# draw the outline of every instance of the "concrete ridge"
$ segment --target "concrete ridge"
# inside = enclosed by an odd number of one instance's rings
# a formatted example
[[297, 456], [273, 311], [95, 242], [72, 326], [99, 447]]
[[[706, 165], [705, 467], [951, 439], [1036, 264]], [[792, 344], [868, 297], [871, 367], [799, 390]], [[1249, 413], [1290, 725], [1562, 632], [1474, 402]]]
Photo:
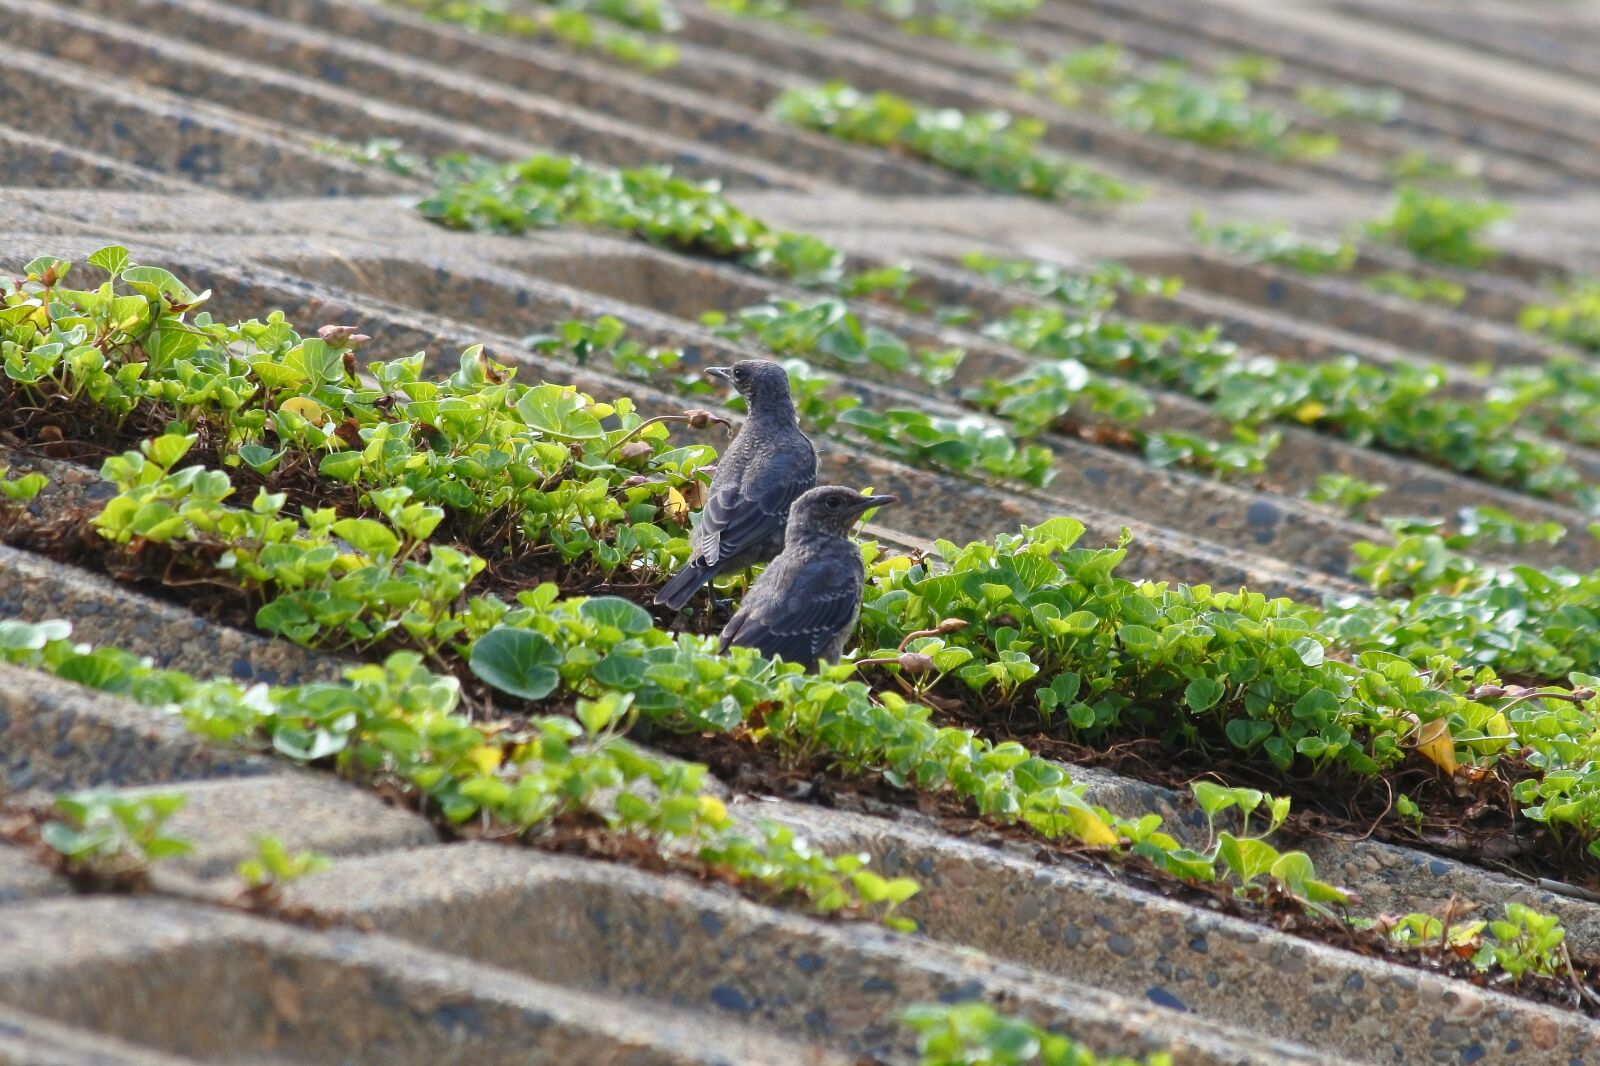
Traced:
[[755, 1066], [831, 1066], [844, 1060], [734, 1025], [706, 1027], [695, 1016], [634, 1002], [619, 1011], [615, 997], [600, 999], [378, 936], [332, 931], [315, 935], [264, 919], [166, 901], [102, 899], [26, 903], [0, 910], [0, 937], [21, 949], [0, 962], [0, 998], [67, 1024], [210, 1061], [248, 1048], [315, 1062], [370, 1055], [394, 1064], [437, 1063], [597, 1062], [630, 1066], [745, 1063]]
[[[1591, 187], [1600, 176], [1600, 81], [1569, 61], [1585, 40], [1504, 5], [1475, 3], [1449, 15], [1345, 1], [1046, 0], [1030, 18], [993, 31], [1036, 65], [1079, 45], [1114, 39], [1145, 60], [1172, 54], [1203, 70], [1244, 49], [1282, 60], [1252, 98], [1344, 141], [1338, 157], [1305, 164], [1164, 137], [1022, 93], [1001, 54], [905, 33], [870, 11], [832, 0], [808, 0], [801, 10], [834, 26], [831, 37], [682, 0], [678, 65], [650, 73], [555, 38], [503, 39], [358, 0], [0, 0], [14, 32], [0, 83], [0, 267], [13, 271], [42, 251], [77, 258], [113, 240], [213, 292], [213, 314], [249, 319], [278, 306], [298, 325], [358, 324], [384, 355], [426, 349], [433, 371], [479, 340], [522, 373], [668, 413], [684, 401], [597, 358], [583, 365], [526, 351], [520, 339], [561, 319], [616, 314], [642, 343], [684, 346], [686, 368], [754, 353], [699, 324], [701, 310], [804, 295], [799, 289], [636, 241], [567, 229], [512, 237], [444, 232], [412, 209], [427, 180], [345, 160], [326, 142], [395, 138], [412, 155], [463, 149], [506, 160], [543, 148], [618, 166], [655, 162], [729, 186], [734, 202], [769, 222], [821, 235], [851, 253], [851, 268], [904, 258], [932, 304], [964, 304], [990, 316], [1030, 302], [951, 265], [971, 248], [1077, 266], [1106, 257], [1188, 278], [1184, 293], [1125, 300], [1126, 313], [1196, 326], [1215, 321], [1246, 350], [1290, 359], [1443, 360], [1452, 398], [1485, 400], [1478, 363], [1541, 367], [1558, 349], [1516, 327], [1517, 314], [1558, 279], [1600, 269]], [[1589, 1017], [1294, 936], [1018, 841], [849, 793], [836, 811], [708, 784], [740, 820], [781, 819], [821, 847], [867, 851], [883, 872], [917, 877], [919, 936], [830, 921], [675, 876], [487, 842], [459, 843], [420, 814], [333, 775], [199, 742], [163, 711], [0, 665], [0, 818], [23, 819], [59, 789], [182, 790], [190, 799], [168, 828], [195, 841], [195, 855], [155, 866], [143, 897], [93, 898], [26, 849], [0, 847], [0, 1063], [363, 1062], [397, 1063], [914, 1063], [913, 1039], [893, 1018], [910, 1003], [978, 997], [1117, 1054], [1172, 1049], [1179, 1064], [1600, 1062], [1600, 1024]], [[1358, 448], [1330, 434], [1290, 426], [1263, 479], [1224, 484], [1148, 466], [1129, 452], [1047, 432], [1060, 477], [1042, 491], [953, 478], [865, 444], [824, 442], [824, 477], [900, 493], [880, 532], [896, 544], [975, 539], [1068, 512], [1085, 520], [1089, 545], [1134, 530], [1125, 575], [1250, 588], [1310, 601], [1365, 592], [1345, 575], [1349, 542], [1381, 533], [1300, 498], [1329, 469], [1392, 485], [1373, 516], [1487, 505], [1573, 527], [1560, 553], [1511, 548], [1490, 557], [1588, 568], [1600, 561], [1579, 511], [1418, 460]], [[998, 194], [925, 160], [792, 129], [765, 112], [777, 93], [831, 76], [936, 105], [1037, 117], [1050, 147], [1154, 190], [1146, 201], [1104, 212]], [[1485, 187], [1517, 204], [1521, 229], [1484, 271], [1440, 271], [1396, 250], [1366, 249], [1350, 275], [1307, 277], [1196, 246], [1186, 217], [1283, 219], [1332, 236], [1377, 215], [1398, 152], [1486, 155]], [[334, 676], [350, 662], [207, 621], [178, 598], [0, 546], [0, 617], [70, 618], [78, 640], [118, 645], [189, 673], [271, 684]], [[1532, 884], [1462, 859], [1369, 840], [1305, 839], [1319, 870], [1384, 911], [1521, 900], [1561, 917], [1574, 950], [1600, 955], [1600, 907], [1577, 885]], [[941, 387], [874, 372], [847, 375], [843, 385], [868, 404], [965, 417], [961, 391], [1032, 367], [1033, 357], [922, 310], [856, 301], [861, 320], [919, 343], [964, 346], [968, 361]], [[334, 855], [333, 869], [288, 887], [287, 910], [246, 913], [236, 866], [265, 834]], [[1136, 779], [1078, 768], [1089, 798], [1125, 815], [1161, 813], [1170, 832], [1201, 845], [1206, 830], [1186, 797]], [[1372, 129], [1310, 115], [1297, 90], [1332, 83], [1403, 90], [1400, 118]], [[34, 454], [6, 439], [0, 463], [50, 473], [38, 516], [93, 504], [102, 490], [89, 465]], [[1461, 281], [1468, 297], [1446, 311], [1371, 292], [1361, 280], [1382, 269]], [[1157, 389], [1154, 424], [1216, 436], [1229, 428], [1211, 405]], [[1453, 43], [1388, 25], [1445, 17]], [[1572, 465], [1600, 483], [1600, 449], [1571, 446]]]
[[[1079, 979], [1069, 981], [859, 923], [835, 924], [778, 912], [696, 886], [670, 884], [630, 869], [513, 847], [469, 843], [436, 851], [397, 852], [345, 864], [296, 886], [289, 899], [342, 922], [359, 921], [383, 932], [531, 975], [598, 990], [628, 990], [681, 1007], [707, 1008], [789, 1034], [801, 1034], [873, 1060], [903, 1061], [909, 1051], [892, 1018], [910, 1003], [977, 996], [1024, 1007], [1030, 1015], [1060, 1022], [1087, 1041], [1131, 1054], [1168, 1046], [1179, 1062], [1253, 1061], [1291, 1063], [1327, 1061], [1318, 1053], [1172, 1014], [1105, 992]], [[514, 940], [495, 934], [499, 922], [515, 918], [528, 935]], [[433, 881], [418, 883], [425, 870]]]

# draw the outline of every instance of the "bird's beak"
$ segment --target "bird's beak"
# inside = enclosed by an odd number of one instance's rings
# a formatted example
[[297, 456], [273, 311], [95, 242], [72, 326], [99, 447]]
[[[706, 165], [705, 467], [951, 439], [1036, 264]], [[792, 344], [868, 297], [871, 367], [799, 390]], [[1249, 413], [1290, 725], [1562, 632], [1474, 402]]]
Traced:
[[898, 502], [898, 497], [891, 494], [882, 494], [880, 495], [869, 495], [861, 497], [858, 506], [860, 512], [896, 503]]
[[705, 376], [719, 380], [725, 384], [733, 384], [732, 367], [705, 367], [702, 372]]

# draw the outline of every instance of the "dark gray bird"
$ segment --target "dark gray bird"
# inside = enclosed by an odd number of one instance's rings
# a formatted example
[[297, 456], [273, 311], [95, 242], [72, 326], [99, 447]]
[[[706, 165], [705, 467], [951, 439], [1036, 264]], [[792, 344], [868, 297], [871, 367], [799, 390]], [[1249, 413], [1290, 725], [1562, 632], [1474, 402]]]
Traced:
[[758, 578], [721, 634], [721, 652], [733, 645], [755, 648], [764, 654], [813, 667], [818, 660], [837, 661], [854, 632], [862, 603], [864, 567], [860, 549], [849, 537], [850, 529], [864, 511], [898, 501], [894, 495], [863, 495], [842, 486], [823, 486], [811, 489], [794, 502], [788, 519], [785, 548]]
[[716, 575], [773, 559], [783, 548], [785, 525], [793, 501], [816, 484], [816, 450], [800, 429], [785, 370], [780, 364], [765, 360], [743, 360], [730, 367], [708, 367], [704, 373], [732, 384], [746, 401], [748, 415], [740, 431], [720, 457], [703, 507], [692, 533], [692, 553], [688, 563], [661, 588], [653, 602], [679, 610]]

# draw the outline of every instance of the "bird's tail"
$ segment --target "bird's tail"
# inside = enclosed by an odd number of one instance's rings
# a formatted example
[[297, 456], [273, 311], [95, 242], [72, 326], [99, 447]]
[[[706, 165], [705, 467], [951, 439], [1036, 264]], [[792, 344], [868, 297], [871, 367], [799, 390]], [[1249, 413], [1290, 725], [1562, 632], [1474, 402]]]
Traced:
[[714, 577], [716, 572], [714, 568], [690, 561], [660, 589], [654, 600], [654, 604], [667, 606], [674, 610], [681, 610], [695, 594]]

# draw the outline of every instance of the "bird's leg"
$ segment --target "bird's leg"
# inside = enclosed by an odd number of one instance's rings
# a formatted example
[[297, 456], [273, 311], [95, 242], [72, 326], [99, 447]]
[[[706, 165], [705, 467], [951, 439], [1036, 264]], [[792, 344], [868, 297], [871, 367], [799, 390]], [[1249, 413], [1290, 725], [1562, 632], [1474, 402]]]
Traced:
[[733, 597], [719, 598], [716, 593], [715, 580], [707, 582], [705, 587], [708, 603], [708, 617], [715, 617], [718, 610], [725, 610], [731, 614], [736, 608], [736, 603]]

